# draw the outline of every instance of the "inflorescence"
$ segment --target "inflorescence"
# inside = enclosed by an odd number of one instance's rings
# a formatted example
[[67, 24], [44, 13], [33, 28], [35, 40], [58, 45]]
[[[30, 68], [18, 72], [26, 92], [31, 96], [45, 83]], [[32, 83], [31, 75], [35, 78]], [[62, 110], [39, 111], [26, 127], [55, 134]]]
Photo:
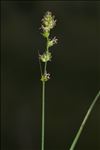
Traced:
[[46, 68], [48, 60], [49, 61], [51, 61], [52, 55], [50, 51], [49, 52], [49, 48], [56, 44], [57, 44], [58, 39], [56, 37], [50, 38], [50, 34], [51, 28], [52, 30], [55, 26], [56, 24], [55, 15], [54, 17], [50, 11], [47, 11], [44, 16], [42, 20], [40, 21], [42, 22], [41, 27], [43, 37], [46, 38], [47, 42], [47, 45], [45, 51], [40, 55], [39, 53], [39, 61], [45, 63], [44, 67], [44, 71], [41, 75], [41, 81], [48, 81], [49, 78], [50, 80], [50, 75], [51, 74], [47, 73]]

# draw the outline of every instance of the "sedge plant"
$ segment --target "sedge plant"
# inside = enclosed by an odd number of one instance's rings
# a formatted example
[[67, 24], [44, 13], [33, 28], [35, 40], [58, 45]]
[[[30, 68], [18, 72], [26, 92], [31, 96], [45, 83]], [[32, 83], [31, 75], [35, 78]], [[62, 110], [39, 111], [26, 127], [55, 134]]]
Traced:
[[[56, 37], [51, 38], [51, 30], [55, 27], [56, 23], [55, 16], [49, 11], [47, 11], [44, 16], [42, 20], [40, 21], [42, 21], [41, 26], [42, 34], [41, 32], [42, 36], [46, 39], [46, 47], [43, 53], [41, 55], [38, 51], [39, 58], [39, 62], [41, 75], [40, 81], [41, 79], [42, 85], [42, 125], [41, 130], [42, 128], [41, 137], [41, 150], [45, 150], [44, 145], [45, 139], [44, 141], [45, 137], [45, 100], [46, 84], [47, 82], [50, 78], [50, 73], [47, 72], [47, 65], [50, 60], [51, 62], [52, 56], [52, 52], [51, 54], [50, 47], [51, 47], [56, 44], [57, 44], [58, 40]], [[89, 117], [96, 103], [100, 96], [100, 91], [99, 91], [96, 96], [93, 100], [84, 118], [72, 143], [69, 149], [70, 150], [74, 150], [77, 143], [82, 132]]]
[[44, 54], [39, 54], [39, 61], [41, 74], [42, 88], [42, 130], [41, 145], [41, 150], [44, 150], [44, 141], [45, 125], [45, 89], [46, 89], [45, 87], [46, 83], [50, 78], [50, 73], [47, 72], [47, 64], [50, 60], [51, 62], [52, 56], [52, 55], [49, 49], [55, 44], [57, 44], [58, 39], [56, 37], [52, 38], [49, 36], [51, 36], [50, 34], [52, 29], [55, 27], [56, 23], [55, 16], [54, 17], [50, 11], [47, 11], [42, 20], [40, 21], [42, 21], [41, 28], [42, 32], [42, 36], [46, 39], [46, 47], [43, 53]]

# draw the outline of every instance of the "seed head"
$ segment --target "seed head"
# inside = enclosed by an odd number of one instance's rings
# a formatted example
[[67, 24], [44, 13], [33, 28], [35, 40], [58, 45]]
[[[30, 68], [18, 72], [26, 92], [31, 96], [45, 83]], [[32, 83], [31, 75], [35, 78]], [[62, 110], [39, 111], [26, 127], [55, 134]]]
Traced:
[[55, 36], [52, 40], [49, 39], [48, 43], [48, 47], [50, 47], [54, 45], [55, 44], [57, 44], [58, 40]]
[[39, 55], [39, 57], [42, 62], [46, 62], [51, 60], [52, 57], [50, 52], [46, 51], [48, 52], [46, 52], [41, 55]]
[[43, 32], [47, 32], [45, 33], [50, 32], [51, 28], [52, 30], [56, 24], [55, 15], [54, 17], [50, 11], [47, 11], [44, 16], [42, 20], [41, 19], [42, 23], [41, 28], [43, 31]]
[[45, 82], [49, 80], [50, 78], [50, 74], [49, 73], [45, 73], [43, 76], [42, 74], [41, 81]]

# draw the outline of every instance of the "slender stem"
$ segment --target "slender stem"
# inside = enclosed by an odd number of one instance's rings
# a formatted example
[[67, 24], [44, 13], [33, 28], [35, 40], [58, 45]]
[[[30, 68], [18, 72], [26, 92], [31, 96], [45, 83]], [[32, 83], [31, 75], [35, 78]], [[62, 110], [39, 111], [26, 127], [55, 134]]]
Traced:
[[[44, 65], [44, 74], [48, 73], [47, 72], [46, 70], [47, 66], [47, 60]], [[48, 42], [49, 38], [47, 36], [47, 43], [46, 47], [46, 51], [47, 53], [49, 49], [48, 48]]]
[[[44, 150], [44, 140], [45, 126], [45, 81], [42, 81], [42, 137], [41, 141], [42, 139], [41, 144], [41, 150]], [[44, 67], [44, 76], [47, 72], [46, 70], [47, 68], [47, 62], [45, 62]], [[47, 42], [46, 51], [48, 51], [48, 39], [47, 37]]]
[[48, 73], [47, 72], [46, 70], [47, 66], [47, 62], [45, 62], [44, 69], [44, 74]]
[[44, 150], [44, 133], [45, 125], [44, 127], [45, 123], [45, 82], [43, 80], [42, 85], [42, 137], [41, 146], [41, 150]]
[[100, 90], [92, 102], [86, 114], [80, 127], [75, 137], [71, 146], [69, 150], [74, 150], [75, 147], [82, 132], [87, 120], [88, 119], [91, 112], [94, 107], [94, 106], [98, 99], [100, 95]]
[[[42, 67], [41, 62], [39, 57], [39, 63], [41, 76], [42, 76], [43, 72], [42, 74]], [[40, 55], [38, 50], [38, 57]]]
[[48, 52], [49, 49], [48, 45], [49, 37], [47, 37], [47, 44], [46, 51]]

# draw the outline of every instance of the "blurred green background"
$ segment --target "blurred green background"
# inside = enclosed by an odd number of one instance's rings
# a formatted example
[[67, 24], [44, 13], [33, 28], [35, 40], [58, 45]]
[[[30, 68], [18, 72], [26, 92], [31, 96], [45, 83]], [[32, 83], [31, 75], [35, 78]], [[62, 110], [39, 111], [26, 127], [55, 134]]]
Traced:
[[[1, 92], [2, 96], [1, 107], [2, 112], [1, 117], [2, 122], [1, 127], [2, 141], [1, 139], [2, 149], [0, 150], [40, 150], [41, 138], [41, 88], [40, 73], [38, 59], [38, 49], [41, 53], [45, 47], [45, 40], [40, 33], [41, 20], [46, 11], [51, 11], [56, 17], [57, 21], [57, 25], [52, 31], [52, 37], [56, 36], [59, 40], [58, 44], [51, 48], [51, 51], [53, 56], [52, 60], [48, 65], [48, 72], [52, 75], [46, 86], [46, 105], [45, 110], [46, 114], [45, 119], [45, 150], [68, 150], [77, 131], [89, 106], [100, 88], [100, 2], [89, 2], [47, 1], [43, 1], [5, 2], [1, 1], [1, 5], [1, 42], [2, 46], [1, 53], [1, 85], [2, 87]], [[77, 145], [76, 150], [100, 150], [100, 101], [98, 101], [89, 119]]]

